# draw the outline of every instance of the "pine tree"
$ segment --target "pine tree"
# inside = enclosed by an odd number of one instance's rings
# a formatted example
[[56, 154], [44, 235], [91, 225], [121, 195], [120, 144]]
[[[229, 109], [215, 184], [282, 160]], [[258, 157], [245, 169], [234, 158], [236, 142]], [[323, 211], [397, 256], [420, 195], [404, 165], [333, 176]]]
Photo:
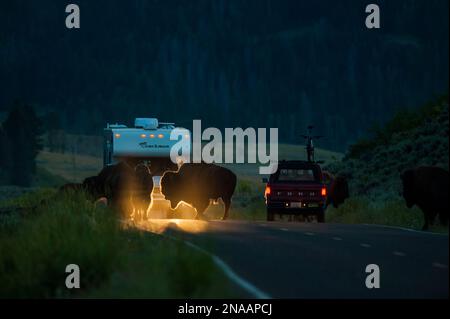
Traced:
[[9, 171], [9, 183], [20, 186], [30, 186], [33, 174], [36, 172], [36, 166], [35, 159], [38, 153], [42, 148], [40, 136], [41, 134], [41, 124], [32, 107], [27, 105], [16, 101], [14, 105], [3, 125], [6, 138], [10, 142], [9, 152], [11, 159], [11, 168]]

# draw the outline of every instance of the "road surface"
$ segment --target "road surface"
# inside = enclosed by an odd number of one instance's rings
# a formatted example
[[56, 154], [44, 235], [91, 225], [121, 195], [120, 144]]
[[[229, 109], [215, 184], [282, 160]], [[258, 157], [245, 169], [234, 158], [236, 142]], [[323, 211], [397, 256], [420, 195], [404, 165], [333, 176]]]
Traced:
[[[274, 222], [216, 221], [207, 222], [190, 220], [151, 220], [141, 227], [148, 230], [183, 239], [192, 246], [198, 247], [217, 257], [240, 279], [251, 285], [258, 292], [272, 298], [444, 298], [448, 298], [449, 283], [448, 272], [449, 236], [374, 225], [358, 225]], [[368, 289], [366, 285], [366, 267], [370, 264], [377, 264], [380, 270], [380, 288]], [[248, 289], [249, 297], [259, 296]]]

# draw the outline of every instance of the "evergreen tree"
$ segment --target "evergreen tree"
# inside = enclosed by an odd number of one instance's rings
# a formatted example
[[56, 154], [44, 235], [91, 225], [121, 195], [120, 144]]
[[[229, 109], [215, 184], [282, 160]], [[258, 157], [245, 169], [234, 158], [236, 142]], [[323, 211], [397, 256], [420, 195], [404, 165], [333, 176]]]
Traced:
[[12, 159], [10, 151], [11, 146], [9, 141], [3, 129], [4, 128], [0, 126], [0, 183], [3, 184], [8, 182], [9, 180], [9, 174], [11, 167], [12, 163]]
[[40, 137], [41, 133], [41, 124], [32, 107], [17, 101], [13, 107], [3, 125], [6, 139], [10, 142], [8, 154], [11, 156], [11, 163], [9, 173], [9, 183], [20, 186], [30, 186], [33, 174], [36, 172], [36, 166], [35, 159], [39, 151], [42, 147]]

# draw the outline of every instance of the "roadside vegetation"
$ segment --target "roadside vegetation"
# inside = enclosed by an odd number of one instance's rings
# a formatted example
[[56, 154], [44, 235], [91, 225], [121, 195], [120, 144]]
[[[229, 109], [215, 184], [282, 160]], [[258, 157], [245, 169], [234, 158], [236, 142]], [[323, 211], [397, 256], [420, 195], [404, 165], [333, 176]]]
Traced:
[[[327, 164], [326, 169], [335, 174], [343, 174], [348, 178], [351, 197], [339, 209], [327, 208], [327, 221], [332, 222], [355, 223], [369, 223], [400, 226], [416, 229], [420, 229], [423, 222], [423, 214], [418, 208], [408, 209], [401, 195], [402, 186], [400, 178], [400, 174], [405, 170], [423, 165], [441, 167], [449, 171], [449, 108], [448, 95], [439, 98], [415, 110], [401, 110], [389, 121], [383, 126], [374, 127], [368, 137], [360, 140], [350, 147], [343, 160]], [[430, 230], [435, 231], [448, 232], [448, 227], [433, 226]]]
[[[225, 277], [209, 257], [194, 250], [179, 242], [124, 226], [118, 222], [113, 211], [105, 207], [92, 205], [83, 194], [70, 194], [55, 199], [34, 211], [26, 210], [20, 214], [14, 212], [7, 214], [0, 214], [0, 298], [24, 298], [117, 297], [191, 298], [236, 297]], [[26, 194], [1, 205], [9, 207], [13, 204], [21, 208], [30, 207], [53, 194], [51, 190]], [[81, 288], [69, 290], [65, 286], [66, 273], [65, 269], [68, 264], [76, 264], [80, 267]]]

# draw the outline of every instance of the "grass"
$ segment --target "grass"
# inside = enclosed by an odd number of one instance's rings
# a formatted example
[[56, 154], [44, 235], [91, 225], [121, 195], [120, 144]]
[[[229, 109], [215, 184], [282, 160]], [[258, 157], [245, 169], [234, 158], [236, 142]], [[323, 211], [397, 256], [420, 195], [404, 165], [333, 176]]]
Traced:
[[[71, 194], [55, 199], [46, 206], [39, 208], [35, 214], [20, 219], [14, 214], [2, 214], [0, 220], [0, 298], [31, 298], [110, 297], [127, 298], [131, 297], [154, 298], [193, 298], [231, 297], [235, 296], [223, 274], [217, 269], [210, 258], [176, 241], [171, 241], [156, 235], [152, 236], [137, 230], [119, 225], [114, 213], [110, 209], [95, 206], [86, 200], [84, 194]], [[70, 290], [65, 287], [65, 267], [69, 264], [76, 264], [80, 266], [81, 280], [81, 288]], [[26, 198], [15, 199], [15, 203], [25, 207], [36, 200], [30, 193]], [[42, 199], [44, 195], [34, 194], [36, 198]]]
[[37, 189], [29, 189], [23, 193], [18, 192], [15, 195], [8, 198], [2, 198], [0, 201], [0, 207], [30, 208], [39, 204], [43, 198], [48, 198], [56, 193], [56, 190], [53, 188], [39, 188]]
[[211, 258], [187, 247], [184, 243], [149, 233], [132, 231], [126, 235], [126, 240], [123, 244], [127, 253], [122, 258], [122, 269], [113, 273], [109, 280], [95, 289], [81, 296], [91, 298], [232, 298], [238, 296], [232, 290], [229, 283], [221, 272], [214, 264]]
[[[405, 204], [403, 199], [391, 200], [383, 202], [375, 202], [365, 197], [351, 197], [345, 201], [343, 205], [336, 209], [330, 206], [327, 210], [326, 214], [327, 222], [333, 223], [360, 224], [364, 223], [404, 227], [419, 230], [423, 227], [423, 214], [419, 208], [415, 207], [408, 209]], [[435, 232], [448, 233], [448, 227], [435, 225], [430, 227], [430, 230]]]
[[41, 151], [38, 155], [36, 160], [38, 169], [46, 170], [52, 174], [60, 177], [67, 181], [76, 182], [80, 182], [85, 178], [89, 176], [96, 175], [99, 173], [103, 166], [101, 157], [98, 157], [85, 155], [66, 153], [64, 154], [45, 151]]
[[43, 167], [39, 166], [38, 166], [36, 170], [36, 174], [33, 177], [32, 185], [34, 186], [41, 187], [57, 187], [62, 185], [68, 182], [69, 181], [65, 178], [50, 172], [49, 170]]

